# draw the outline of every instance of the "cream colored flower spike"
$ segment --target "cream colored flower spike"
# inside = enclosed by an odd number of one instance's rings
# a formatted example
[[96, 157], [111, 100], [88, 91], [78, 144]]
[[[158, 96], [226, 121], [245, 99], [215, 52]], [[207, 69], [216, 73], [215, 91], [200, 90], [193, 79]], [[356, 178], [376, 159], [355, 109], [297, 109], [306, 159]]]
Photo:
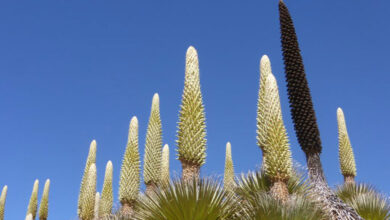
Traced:
[[266, 101], [266, 93], [265, 95], [266, 87], [266, 82], [269, 75], [272, 74], [271, 65], [270, 61], [267, 55], [263, 55], [263, 56], [260, 61], [260, 85], [258, 97], [257, 112], [257, 143], [260, 148], [263, 149], [266, 140], [268, 125], [266, 119], [268, 113], [269, 115], [269, 113]]
[[292, 159], [287, 134], [282, 117], [281, 110], [280, 102], [277, 83], [275, 78], [272, 73], [267, 76], [266, 89], [265, 93], [266, 95], [267, 108], [270, 112], [265, 119], [268, 126], [267, 131], [266, 142], [265, 140], [264, 150], [266, 154], [265, 163], [265, 168], [266, 174], [270, 177], [272, 181], [286, 181], [290, 178], [292, 171]]
[[97, 144], [95, 140], [93, 140], [91, 141], [89, 151], [85, 167], [84, 172], [81, 183], [79, 196], [78, 201], [78, 213], [79, 213], [81, 205], [80, 203], [81, 198], [83, 195], [84, 191], [84, 187], [85, 183], [88, 173], [89, 169], [91, 164], [96, 163], [96, 158]]
[[98, 220], [99, 218], [99, 209], [100, 197], [100, 193], [98, 192], [96, 192], [95, 197], [94, 213], [94, 220]]
[[153, 97], [153, 98], [150, 116], [147, 130], [145, 147], [143, 175], [145, 184], [152, 184], [156, 185], [160, 182], [161, 172], [161, 160], [162, 138], [162, 128], [160, 114], [159, 100], [159, 96], [156, 92]]
[[233, 190], [235, 186], [235, 182], [234, 177], [235, 179], [233, 160], [232, 162], [231, 146], [230, 142], [227, 142], [226, 147], [225, 165], [224, 180], [224, 188], [229, 191], [231, 191]]
[[338, 128], [339, 136], [339, 158], [341, 171], [344, 177], [349, 176], [355, 177], [356, 175], [356, 167], [353, 150], [350, 141], [347, 130], [344, 114], [341, 108], [338, 108], [337, 111]]
[[113, 173], [113, 169], [112, 162], [108, 160], [106, 167], [105, 175], [101, 197], [99, 204], [99, 218], [103, 218], [107, 215], [111, 214], [113, 205], [113, 190], [112, 183]]
[[8, 187], [6, 186], [4, 186], [1, 193], [0, 198], [0, 220], [4, 220], [5, 205], [7, 193]]
[[26, 220], [33, 220], [33, 215], [31, 213], [27, 215], [25, 219]]
[[44, 186], [44, 189], [40, 204], [39, 209], [39, 219], [42, 220], [46, 220], [48, 217], [49, 198], [50, 182], [50, 181], [51, 180], [47, 179]]
[[137, 199], [139, 193], [140, 181], [140, 161], [138, 141], [138, 121], [136, 117], [134, 117], [131, 119], [129, 131], [128, 141], [121, 168], [119, 188], [119, 199], [122, 204], [130, 204]]
[[170, 180], [170, 175], [169, 168], [170, 170], [169, 157], [169, 148], [168, 144], [165, 144], [163, 148], [162, 153], [161, 176], [161, 183], [166, 186], [167, 185], [169, 184]]
[[187, 51], [186, 57], [185, 80], [181, 106], [179, 116], [177, 140], [177, 146], [178, 158], [181, 162], [185, 162], [199, 166], [203, 165], [205, 163], [206, 155], [206, 129], [204, 108], [200, 86], [198, 57], [197, 52], [194, 47], [190, 46]]
[[25, 215], [32, 214], [33, 219], [35, 219], [37, 213], [38, 199], [38, 193], [39, 181], [37, 180], [35, 180], [32, 193], [30, 199], [27, 210], [27, 214]]
[[80, 216], [79, 214], [80, 219], [85, 220], [93, 220], [94, 216], [94, 210], [96, 195], [96, 165], [92, 163], [88, 172], [87, 178], [85, 182], [85, 191], [82, 198], [81, 199], [81, 203]]

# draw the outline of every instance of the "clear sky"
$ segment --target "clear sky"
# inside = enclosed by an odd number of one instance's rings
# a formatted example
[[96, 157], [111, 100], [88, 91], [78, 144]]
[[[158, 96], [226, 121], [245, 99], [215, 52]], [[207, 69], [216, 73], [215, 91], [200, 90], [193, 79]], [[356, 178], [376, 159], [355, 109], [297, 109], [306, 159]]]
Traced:
[[[236, 173], [257, 169], [261, 161], [261, 152], [256, 143], [256, 105], [259, 86], [259, 60], [263, 54], [268, 54], [280, 87], [283, 115], [290, 139], [294, 159], [305, 165], [305, 160], [295, 136], [288, 106], [281, 52], [277, 0], [235, 1], [61, 1], [43, 0], [39, 1], [1, 1], [0, 7], [0, 186], [9, 186], [5, 216], [6, 220], [24, 219], [34, 180], [40, 179], [40, 198], [45, 178], [51, 178], [49, 219], [62, 220], [76, 219], [78, 192], [90, 141], [96, 138], [98, 145], [97, 162], [99, 191], [101, 190], [106, 162], [112, 160], [114, 167], [114, 196], [117, 203], [119, 170], [126, 143], [129, 121], [136, 114], [140, 123], [140, 151], [143, 159], [146, 126], [150, 111], [152, 97], [155, 92], [160, 93], [163, 140], [171, 146], [171, 172], [181, 173], [180, 163], [174, 157], [176, 129], [184, 79], [185, 51], [192, 44], [199, 52], [202, 90], [206, 110], [208, 147], [206, 164], [202, 169], [202, 175], [222, 175], [224, 164], [225, 143], [230, 140]], [[336, 110], [338, 106], [343, 108], [357, 164], [357, 180], [374, 184], [381, 192], [390, 193], [389, 146], [390, 98], [389, 34], [390, 4], [389, 0], [332, 0], [322, 1], [302, 0], [298, 1], [286, 0], [296, 26], [319, 125], [323, 144], [322, 160], [327, 179], [332, 187], [343, 181], [339, 170]]]

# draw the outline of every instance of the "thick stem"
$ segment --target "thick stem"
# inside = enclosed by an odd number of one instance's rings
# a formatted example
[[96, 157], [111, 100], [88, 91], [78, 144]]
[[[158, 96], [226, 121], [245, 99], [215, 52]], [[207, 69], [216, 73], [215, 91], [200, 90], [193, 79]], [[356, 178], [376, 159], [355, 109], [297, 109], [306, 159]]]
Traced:
[[351, 175], [345, 175], [344, 178], [344, 184], [355, 184], [355, 177]]
[[188, 163], [184, 161], [182, 161], [182, 180], [185, 181], [190, 181], [194, 179], [197, 180], [199, 179], [200, 171], [200, 166], [195, 164]]
[[321, 162], [319, 153], [307, 153], [306, 156], [310, 182], [313, 187], [312, 189], [316, 200], [327, 212], [329, 216], [332, 220], [363, 220], [356, 212], [353, 208], [341, 201], [328, 186], [327, 182], [326, 182]]
[[150, 182], [146, 184], [146, 189], [145, 191], [146, 195], [150, 196], [154, 194], [153, 193], [157, 190], [158, 187], [156, 186], [158, 185], [153, 182]]
[[288, 200], [289, 196], [288, 188], [286, 183], [282, 181], [277, 181], [273, 183], [270, 190], [271, 194], [274, 198], [279, 200], [283, 202], [284, 203]]
[[132, 217], [134, 213], [134, 202], [130, 203], [123, 203], [121, 209], [121, 215], [124, 217]]

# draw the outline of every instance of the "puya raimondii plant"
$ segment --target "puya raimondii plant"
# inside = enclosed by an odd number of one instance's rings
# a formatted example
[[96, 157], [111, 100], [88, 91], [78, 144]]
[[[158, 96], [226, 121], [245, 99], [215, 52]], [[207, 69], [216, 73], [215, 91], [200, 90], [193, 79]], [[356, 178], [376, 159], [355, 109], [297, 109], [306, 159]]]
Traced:
[[113, 166], [111, 161], [108, 161], [106, 167], [104, 180], [103, 187], [100, 199], [99, 201], [98, 214], [99, 217], [102, 218], [111, 214], [113, 205], [113, 188], [112, 184], [113, 174]]
[[231, 143], [229, 142], [227, 142], [226, 146], [225, 161], [225, 165], [224, 176], [223, 181], [224, 179], [224, 189], [228, 191], [233, 191], [235, 187], [235, 178], [234, 167], [232, 158], [231, 147]]
[[159, 100], [159, 96], [156, 92], [153, 97], [151, 111], [147, 130], [146, 137], [145, 149], [144, 160], [143, 174], [144, 178], [144, 182], [146, 186], [146, 193], [149, 194], [156, 189], [157, 185], [160, 183], [161, 173], [161, 166], [162, 134], [162, 128], [160, 114]]
[[30, 198], [27, 210], [26, 216], [28, 216], [30, 213], [32, 216], [34, 220], [35, 218], [37, 213], [38, 203], [38, 193], [39, 181], [37, 180], [35, 180], [33, 187], [32, 193]]
[[48, 216], [49, 204], [49, 195], [50, 185], [50, 181], [48, 178], [45, 183], [43, 192], [41, 200], [39, 207], [39, 219], [42, 220], [47, 220]]
[[161, 185], [165, 186], [169, 185], [170, 181], [170, 174], [169, 167], [170, 169], [169, 156], [169, 145], [167, 144], [165, 144], [162, 151], [161, 168]]
[[119, 193], [119, 200], [122, 206], [121, 213], [126, 216], [131, 216], [134, 212], [134, 206], [138, 197], [140, 185], [140, 159], [138, 141], [138, 119], [135, 117], [133, 117], [130, 122], [129, 132], [127, 144], [123, 160], [120, 174]]
[[7, 194], [8, 188], [8, 186], [4, 186], [1, 192], [0, 199], [0, 220], [4, 220], [5, 205], [6, 201]]
[[185, 78], [181, 107], [179, 115], [178, 129], [177, 138], [178, 136], [177, 145], [178, 158], [181, 162], [182, 166], [182, 180], [190, 180], [193, 178], [199, 178], [200, 168], [205, 162], [206, 158], [206, 133], [205, 114], [200, 85], [199, 72], [199, 67], [198, 54], [194, 47], [190, 46], [187, 51], [186, 55]]
[[344, 182], [347, 183], [355, 183], [356, 169], [356, 167], [354, 155], [347, 130], [344, 114], [342, 109], [338, 107], [337, 112], [338, 129], [339, 139], [339, 156], [340, 166], [341, 172], [344, 177]]
[[90, 165], [85, 179], [82, 197], [80, 198], [80, 202], [81, 206], [80, 207], [79, 218], [82, 220], [93, 220], [95, 215], [95, 210], [96, 188], [96, 179], [97, 177], [96, 164], [94, 163]]
[[333, 219], [362, 219], [352, 208], [341, 201], [327, 185], [320, 158], [322, 147], [319, 131], [306, 75], [293, 22], [287, 7], [282, 0], [279, 3], [280, 26], [281, 32], [281, 39], [286, 78], [292, 118], [294, 123], [294, 127], [298, 141], [306, 156], [309, 178], [313, 186], [313, 190], [329, 214]]

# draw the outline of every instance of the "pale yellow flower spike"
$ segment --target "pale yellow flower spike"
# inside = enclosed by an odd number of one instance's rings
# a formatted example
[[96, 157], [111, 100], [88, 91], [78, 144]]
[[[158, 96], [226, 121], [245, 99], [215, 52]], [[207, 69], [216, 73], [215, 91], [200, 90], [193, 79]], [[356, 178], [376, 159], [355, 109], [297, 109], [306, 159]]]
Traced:
[[84, 171], [81, 183], [79, 195], [78, 202], [78, 213], [79, 215], [81, 204], [81, 198], [83, 195], [84, 191], [84, 187], [85, 183], [88, 173], [89, 169], [91, 164], [96, 163], [96, 158], [97, 144], [95, 140], [93, 140], [90, 144], [89, 152], [88, 155]]
[[183, 90], [181, 107], [179, 115], [178, 131], [177, 138], [178, 136], [177, 145], [178, 159], [187, 165], [192, 164], [198, 168], [205, 163], [206, 155], [206, 133], [205, 114], [200, 85], [199, 72], [199, 64], [197, 51], [194, 47], [190, 46], [187, 51], [186, 56], [186, 62], [185, 75], [184, 90]]
[[39, 219], [42, 220], [46, 220], [48, 217], [49, 199], [50, 181], [51, 180], [47, 179], [44, 186], [44, 189], [40, 204], [39, 209]]
[[100, 197], [100, 193], [98, 192], [96, 192], [95, 197], [94, 213], [94, 220], [98, 220], [99, 218], [99, 211]]
[[120, 176], [119, 191], [119, 199], [122, 204], [132, 204], [137, 198], [139, 193], [140, 183], [140, 161], [138, 141], [138, 121], [136, 117], [134, 117], [131, 119], [129, 131], [128, 141], [122, 164]]
[[25, 215], [32, 214], [33, 219], [35, 219], [37, 213], [38, 199], [38, 193], [39, 181], [37, 180], [35, 180], [32, 193], [30, 199], [27, 210], [27, 214]]
[[100, 201], [99, 206], [99, 217], [103, 218], [107, 215], [110, 215], [112, 211], [113, 203], [113, 189], [112, 183], [113, 173], [113, 169], [112, 162], [108, 160], [106, 167], [105, 175], [102, 192]]
[[170, 180], [169, 163], [169, 148], [168, 144], [165, 144], [162, 151], [162, 161], [161, 168], [161, 181], [162, 185], [166, 186], [169, 184]]
[[225, 165], [224, 178], [224, 188], [228, 191], [233, 191], [233, 190], [235, 186], [235, 182], [234, 177], [235, 179], [233, 160], [232, 162], [231, 146], [230, 142], [227, 142], [226, 147]]
[[31, 213], [27, 215], [25, 219], [26, 220], [33, 220], [33, 215]]
[[151, 111], [147, 130], [145, 147], [144, 162], [144, 167], [143, 171], [144, 181], [146, 185], [151, 184], [157, 185], [160, 181], [161, 173], [160, 175], [161, 165], [161, 159], [162, 137], [162, 128], [160, 116], [159, 103], [159, 96], [156, 92], [153, 97]]
[[85, 191], [82, 198], [81, 199], [81, 204], [82, 204], [79, 216], [81, 220], [93, 220], [94, 216], [94, 210], [96, 194], [96, 166], [95, 164], [91, 164], [88, 172], [86, 181], [85, 182]]
[[344, 177], [348, 178], [349, 176], [353, 179], [356, 175], [356, 167], [353, 150], [350, 141], [347, 130], [344, 114], [341, 108], [338, 108], [337, 111], [338, 128], [339, 138], [339, 158], [341, 171]]
[[4, 220], [5, 205], [6, 199], [8, 188], [7, 186], [4, 186], [1, 193], [0, 198], [0, 220]]

